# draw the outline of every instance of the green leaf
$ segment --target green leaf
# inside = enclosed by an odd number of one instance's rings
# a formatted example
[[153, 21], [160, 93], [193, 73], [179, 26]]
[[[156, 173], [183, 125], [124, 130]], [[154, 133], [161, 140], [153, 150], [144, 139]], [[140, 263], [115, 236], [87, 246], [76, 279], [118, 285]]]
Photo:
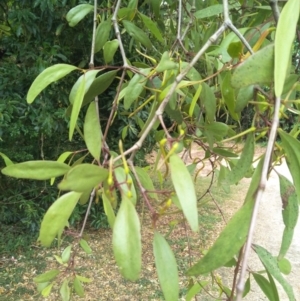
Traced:
[[158, 197], [156, 193], [154, 193], [155, 189], [151, 178], [149, 175], [149, 173], [145, 170], [146, 169], [141, 167], [135, 166], [135, 170], [140, 181], [143, 187], [148, 191], [152, 191], [153, 192], [147, 194], [150, 196], [150, 197], [155, 199], [158, 200]]
[[76, 67], [71, 65], [65, 64], [57, 64], [55, 65], [50, 67], [46, 69], [40, 74], [37, 76], [31, 85], [27, 95], [27, 103], [32, 103], [37, 96], [38, 95], [50, 84], [62, 78], [68, 74], [72, 71], [73, 71], [79, 68]]
[[93, 11], [93, 5], [87, 4], [80, 4], [73, 8], [67, 13], [66, 18], [68, 22], [70, 27], [74, 27], [76, 25], [89, 13]]
[[267, 279], [261, 275], [256, 273], [254, 273], [252, 274], [255, 280], [267, 298], [271, 301], [273, 301], [274, 300], [273, 291], [272, 287]]
[[44, 283], [39, 283], [37, 284], [37, 288], [38, 292], [42, 293], [43, 290], [48, 286], [49, 286], [49, 282], [42, 282]]
[[299, 174], [300, 166], [300, 141], [283, 131], [283, 130], [279, 129], [278, 132], [280, 136], [282, 143], [283, 149], [286, 155], [286, 161], [292, 176], [298, 198], [298, 203], [300, 199], [300, 172]]
[[98, 26], [96, 31], [95, 48], [95, 53], [96, 53], [101, 50], [107, 41], [110, 35], [111, 27], [111, 21], [109, 18], [108, 20], [102, 21]]
[[138, 215], [136, 211], [132, 202], [125, 198], [123, 198], [114, 224], [113, 233], [113, 249], [115, 258], [120, 271], [124, 278], [134, 281], [138, 279], [141, 269], [141, 244], [140, 223]]
[[213, 245], [205, 255], [205, 256], [187, 271], [187, 275], [195, 276], [208, 273], [224, 265], [235, 256], [242, 246], [245, 243], [251, 218], [253, 206], [254, 205], [253, 201], [249, 201], [240, 208], [230, 220]]
[[235, 109], [236, 103], [235, 96], [235, 92], [231, 85], [231, 72], [227, 72], [224, 79], [223, 80], [221, 88], [222, 93], [222, 97], [227, 107], [232, 118], [237, 121], [241, 118], [240, 117], [238, 113], [236, 113]]
[[244, 87], [243, 87], [239, 89], [236, 100], [235, 112], [239, 113], [243, 110], [250, 100], [252, 100], [254, 96], [254, 86], [252, 85]]
[[130, 36], [132, 36], [136, 41], [141, 43], [143, 45], [148, 48], [152, 48], [152, 44], [145, 31], [139, 28], [135, 25], [129, 21], [125, 20], [122, 21], [124, 27]]
[[286, 275], [289, 275], [292, 269], [292, 268], [291, 264], [289, 260], [285, 258], [281, 258], [283, 259], [278, 260], [278, 266], [281, 272], [282, 273]]
[[110, 225], [111, 229], [113, 229], [115, 220], [115, 214], [110, 201], [106, 195], [107, 194], [103, 193], [102, 196], [103, 205], [105, 213], [107, 217], [109, 225]]
[[205, 118], [207, 123], [210, 123], [214, 121], [215, 117], [216, 109], [216, 105], [217, 103], [216, 98], [210, 86], [203, 82], [201, 85], [202, 85], [202, 90], [200, 96], [201, 105], [204, 106], [205, 112]]
[[35, 161], [29, 161], [21, 163], [10, 165], [2, 169], [1, 172], [6, 175], [11, 177], [27, 179], [40, 180], [45, 180], [50, 179], [53, 177], [57, 177], [63, 175], [68, 172], [71, 168], [67, 164], [55, 161], [48, 161], [39, 160]]
[[171, 176], [172, 182], [181, 205], [184, 214], [192, 230], [196, 232], [198, 231], [198, 218], [197, 199], [194, 184], [190, 174], [182, 160], [176, 155], [171, 155], [169, 165], [170, 163]]
[[52, 288], [54, 284], [55, 283], [52, 283], [50, 284], [44, 288], [41, 292], [41, 295], [44, 297], [48, 297], [50, 295]]
[[95, 102], [92, 102], [89, 106], [89, 107], [86, 114], [84, 124], [84, 136], [86, 145], [89, 151], [93, 157], [97, 160], [101, 159], [100, 158], [102, 143], [102, 134], [100, 125], [100, 121], [98, 117], [97, 107]]
[[61, 257], [56, 255], [53, 255], [56, 260], [59, 264], [64, 265], [64, 262], [63, 262]]
[[241, 41], [236, 41], [238, 42], [231, 42], [228, 47], [227, 50], [228, 54], [233, 58], [240, 58], [243, 53], [243, 45]]
[[77, 277], [80, 282], [88, 283], [92, 282], [92, 280], [88, 278], [78, 275], [76, 275], [76, 279]]
[[71, 190], [79, 192], [91, 191], [94, 187], [106, 179], [108, 175], [108, 171], [105, 169], [98, 166], [91, 164], [85, 163], [76, 166], [70, 169], [63, 180], [59, 183], [58, 188], [61, 190]]
[[258, 256], [268, 272], [279, 282], [285, 291], [290, 301], [296, 301], [294, 294], [293, 289], [286, 279], [283, 277], [278, 266], [277, 260], [265, 249], [262, 247], [257, 245], [253, 245], [253, 247]]
[[215, 5], [211, 5], [205, 8], [198, 11], [194, 14], [194, 17], [198, 19], [207, 18], [209, 18], [213, 16], [218, 15], [223, 13], [223, 5], [221, 4], [217, 4]]
[[54, 202], [47, 211], [42, 221], [38, 241], [40, 241], [43, 246], [49, 247], [56, 236], [60, 237], [64, 228], [64, 227], [68, 225], [68, 220], [76, 205], [81, 194], [73, 191], [63, 195]]
[[163, 43], [164, 41], [164, 40], [160, 31], [156, 24], [147, 16], [141, 13], [139, 13], [139, 15], [141, 18], [145, 26], [159, 42]]
[[192, 300], [196, 295], [200, 293], [203, 288], [208, 284], [208, 281], [200, 281], [195, 283], [194, 283], [192, 287], [189, 289], [185, 298], [186, 301], [192, 301]]
[[41, 283], [48, 282], [56, 278], [56, 277], [60, 272], [59, 270], [55, 269], [48, 271], [38, 276], [33, 278], [33, 281], [36, 283]]
[[132, 78], [129, 83], [126, 90], [131, 92], [126, 93], [124, 97], [124, 106], [125, 110], [128, 110], [132, 104], [140, 95], [144, 89], [145, 86], [147, 82], [147, 80], [146, 76], [150, 73], [151, 69], [150, 68], [146, 69], [139, 69], [140, 73], [136, 73]]
[[83, 106], [91, 102], [97, 96], [101, 94], [107, 90], [107, 89], [111, 84], [115, 78], [117, 71], [113, 70], [100, 75], [93, 82], [87, 91], [84, 97], [84, 99], [82, 105]]
[[88, 244], [86, 240], [82, 239], [81, 239], [79, 243], [80, 243], [80, 245], [84, 251], [88, 254], [92, 254], [92, 250]]
[[299, 16], [300, 8], [300, 0], [289, 0], [284, 6], [280, 14], [275, 35], [275, 57], [274, 78], [275, 84], [274, 82], [275, 96], [280, 97], [283, 91], [286, 75], [288, 71], [290, 63], [291, 52], [295, 36], [296, 29]]
[[[57, 162], [63, 162], [61, 163], [65, 162], [66, 159], [72, 154], [74, 153], [72, 152], [67, 151], [67, 152], [62, 153], [57, 160]], [[53, 184], [55, 180], [55, 178], [51, 178], [50, 183], [50, 185], [54, 185]]]
[[69, 301], [70, 299], [70, 289], [68, 284], [68, 280], [66, 279], [65, 279], [62, 284], [60, 289], [60, 293], [62, 300], [63, 301]]
[[292, 242], [292, 241], [294, 234], [294, 230], [293, 228], [285, 227], [283, 232], [282, 237], [281, 245], [278, 257], [278, 259], [282, 259], [286, 254]]
[[84, 297], [84, 289], [81, 283], [77, 277], [75, 277], [73, 284], [74, 285], [74, 289], [77, 295], [81, 297]]
[[62, 254], [62, 261], [63, 263], [67, 263], [69, 261], [71, 253], [71, 250], [72, 246], [69, 246], [65, 248]]
[[197, 103], [202, 90], [202, 85], [199, 85], [197, 89], [195, 94], [194, 95], [191, 103], [189, 109], [189, 116], [192, 117], [194, 113], [195, 107]]
[[255, 144], [254, 133], [249, 133], [240, 158], [237, 163], [232, 169], [227, 178], [227, 183], [228, 181], [229, 185], [234, 184], [235, 184], [241, 180], [246, 174], [250, 168], [251, 168], [254, 154]]
[[178, 300], [179, 296], [179, 282], [177, 264], [175, 257], [169, 245], [163, 236], [159, 233], [156, 230], [154, 234], [153, 248], [155, 260], [155, 264], [158, 276], [159, 281], [164, 295], [164, 299], [167, 301], [171, 301]]
[[110, 63], [113, 59], [116, 52], [119, 46], [119, 43], [117, 39], [115, 39], [111, 41], [108, 41], [105, 43], [103, 48], [104, 60], [106, 64]]
[[14, 164], [4, 153], [0, 152], [0, 156], [2, 157], [4, 161], [6, 166], [13, 165]]
[[271, 274], [267, 271], [268, 278], [270, 283], [270, 285], [272, 288], [274, 301], [280, 301], [278, 293], [277, 287], [275, 283], [274, 279]]
[[155, 69], [157, 73], [163, 72], [167, 70], [170, 70], [178, 68], [178, 63], [175, 62], [170, 59], [169, 52], [167, 51], [166, 50], [163, 54], [159, 63]]
[[220, 156], [228, 158], [235, 158], [239, 156], [235, 153], [233, 153], [223, 148], [215, 147], [211, 150], [214, 152], [214, 153]]
[[272, 82], [274, 78], [274, 44], [265, 47], [260, 50], [252, 55], [237, 67], [232, 74], [231, 83], [234, 88], [240, 88], [254, 84], [268, 84]]
[[246, 281], [244, 289], [243, 296], [244, 297], [249, 293], [251, 286], [250, 281], [250, 277], [248, 277], [247, 281]]

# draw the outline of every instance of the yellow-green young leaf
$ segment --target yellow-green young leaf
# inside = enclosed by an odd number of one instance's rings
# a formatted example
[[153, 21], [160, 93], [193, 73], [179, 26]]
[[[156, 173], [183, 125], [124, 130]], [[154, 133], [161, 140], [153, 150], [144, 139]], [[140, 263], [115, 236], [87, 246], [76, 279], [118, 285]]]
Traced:
[[184, 214], [192, 230], [196, 232], [198, 231], [198, 220], [197, 199], [194, 184], [190, 174], [188, 170], [182, 160], [176, 155], [171, 155], [169, 165], [170, 163], [171, 176], [172, 182], [181, 205]]
[[289, 0], [284, 6], [280, 14], [276, 31], [275, 36], [275, 55], [274, 84], [275, 94], [278, 98], [281, 96], [284, 86], [286, 76], [290, 63], [291, 53], [293, 42], [294, 42], [296, 29], [300, 11], [300, 0]]
[[222, 97], [227, 107], [232, 118], [237, 121], [241, 118], [240, 117], [238, 113], [236, 113], [235, 109], [236, 103], [235, 96], [235, 92], [231, 85], [231, 73], [229, 70], [225, 76], [225, 77], [223, 80], [221, 88], [222, 93]]
[[70, 169], [70, 170], [66, 175], [64, 179], [59, 183], [58, 188], [61, 190], [71, 190], [81, 192], [91, 191], [96, 185], [100, 183], [107, 178], [109, 172], [105, 169], [92, 164], [85, 163], [76, 166]]
[[132, 104], [140, 95], [144, 89], [145, 86], [147, 82], [146, 76], [150, 73], [151, 69], [147, 68], [148, 69], [139, 69], [140, 73], [137, 73], [133, 76], [128, 85], [127, 88], [128, 93], [125, 94], [124, 99], [124, 106], [125, 110], [128, 110]]
[[76, 275], [76, 278], [78, 278], [78, 280], [85, 283], [89, 283], [93, 281], [92, 280], [88, 278], [78, 275]]
[[74, 285], [74, 289], [77, 295], [81, 297], [84, 297], [84, 289], [81, 283], [77, 277], [75, 277], [73, 284]]
[[149, 174], [145, 169], [141, 167], [135, 166], [135, 170], [140, 181], [143, 187], [148, 191], [152, 191], [151, 193], [147, 192], [150, 197], [155, 199], [158, 200], [158, 197], [156, 193], [154, 193], [155, 189], [151, 178], [149, 175]]
[[110, 63], [113, 59], [116, 52], [119, 46], [119, 43], [117, 39], [114, 39], [114, 40], [106, 42], [103, 48], [104, 60], [106, 64]]
[[241, 180], [246, 174], [250, 168], [251, 168], [254, 154], [255, 143], [254, 138], [254, 133], [249, 133], [240, 158], [237, 163], [232, 169], [227, 178], [228, 185], [235, 184]]
[[71, 141], [73, 136], [74, 130], [75, 129], [78, 117], [81, 107], [85, 91], [85, 77], [83, 76], [82, 80], [79, 86], [76, 94], [74, 98], [74, 102], [72, 108], [71, 116], [70, 120], [69, 135], [69, 140]]
[[70, 289], [68, 284], [69, 284], [67, 279], [65, 279], [62, 284], [60, 289], [60, 293], [62, 300], [63, 301], [69, 301], [70, 299]]
[[155, 260], [155, 264], [158, 276], [159, 281], [164, 295], [164, 299], [167, 301], [171, 301], [178, 300], [179, 296], [179, 282], [177, 264], [175, 257], [169, 245], [163, 236], [160, 233], [156, 232], [154, 234], [153, 248]]
[[272, 82], [274, 78], [274, 44], [265, 47], [260, 50], [252, 55], [237, 67], [234, 71], [231, 78], [231, 83], [234, 88], [240, 88], [254, 84], [261, 84], [265, 83], [267, 84]]
[[11, 177], [27, 179], [40, 180], [45, 180], [49, 179], [53, 177], [57, 177], [65, 174], [71, 169], [67, 164], [55, 161], [48, 161], [38, 160], [36, 161], [29, 161], [21, 163], [10, 165], [2, 169], [1, 172], [6, 175]]
[[283, 259], [278, 260], [278, 265], [281, 272], [286, 275], [289, 275], [292, 269], [292, 268], [291, 264], [289, 260], [285, 258], [281, 258]]
[[102, 196], [104, 210], [108, 220], [110, 226], [112, 230], [114, 225], [115, 219], [115, 214], [111, 203], [107, 197], [105, 193], [103, 193]]
[[130, 174], [128, 174], [126, 175], [125, 171], [123, 167], [118, 167], [114, 169], [114, 172], [117, 183], [118, 181], [118, 186], [122, 194], [123, 195], [127, 197], [135, 206], [137, 199], [136, 191], [132, 180], [132, 178]]
[[67, 263], [69, 261], [71, 253], [71, 248], [73, 247], [69, 246], [65, 248], [62, 254], [62, 261], [63, 263]]
[[144, 30], [141, 29], [129, 21], [125, 20], [122, 21], [124, 27], [130, 36], [131, 36], [137, 41], [144, 45], [145, 47], [150, 48], [152, 47], [152, 44], [150, 40]]
[[86, 240], [82, 239], [80, 241], [80, 245], [84, 251], [88, 254], [92, 254], [92, 250], [88, 244]]
[[143, 14], [139, 13], [139, 15], [141, 18], [145, 26], [152, 34], [157, 40], [163, 43], [164, 41], [161, 32], [159, 30], [158, 26], [147, 16]]
[[82, 106], [84, 106], [92, 101], [97, 96], [103, 93], [111, 84], [115, 78], [117, 71], [113, 70], [100, 75], [93, 82], [85, 94]]
[[55, 269], [48, 271], [38, 276], [33, 278], [33, 281], [36, 283], [41, 283], [48, 282], [56, 278], [56, 277], [60, 272], [59, 270]]
[[195, 107], [198, 100], [201, 92], [202, 90], [202, 85], [199, 85], [197, 89], [195, 94], [194, 95], [191, 103], [189, 109], [189, 116], [192, 117], [194, 112]]
[[6, 155], [1, 152], [0, 153], [1, 158], [2, 157], [4, 161], [6, 166], [13, 165], [13, 163]]
[[290, 301], [296, 301], [292, 286], [289, 283], [283, 276], [280, 271], [277, 261], [267, 250], [262, 247], [257, 245], [253, 245], [253, 247], [259, 258], [265, 267], [268, 272], [279, 282], [285, 291]]
[[211, 87], [205, 83], [202, 83], [202, 90], [200, 96], [201, 105], [204, 106], [205, 110], [205, 118], [207, 122], [208, 123], [212, 123], [214, 120], [217, 106], [216, 105], [217, 101], [213, 91]]
[[95, 102], [92, 102], [89, 106], [89, 107], [86, 114], [84, 124], [84, 136], [86, 145], [89, 151], [93, 157], [97, 160], [101, 159], [100, 158], [102, 142], [102, 134], [100, 124], [99, 116], [99, 112], [97, 112], [97, 107]]
[[64, 228], [64, 227], [68, 225], [68, 220], [76, 205], [81, 194], [73, 191], [63, 195], [53, 203], [47, 211], [42, 221], [39, 236], [38, 241], [40, 241], [43, 246], [49, 247], [56, 236], [60, 237]]
[[66, 18], [68, 22], [70, 27], [74, 27], [78, 23], [89, 13], [93, 11], [93, 6], [89, 4], [80, 4], [73, 8], [67, 13]]
[[249, 101], [253, 99], [254, 91], [254, 86], [252, 85], [248, 85], [250, 86], [243, 87], [240, 89], [239, 89], [236, 100], [235, 112], [240, 113], [245, 107], [248, 103]]
[[298, 203], [300, 200], [300, 172], [299, 174], [300, 166], [300, 141], [283, 131], [283, 130], [279, 129], [278, 131], [281, 139], [283, 148], [286, 155], [286, 161], [292, 176], [294, 185], [297, 193], [298, 199]]
[[27, 103], [32, 103], [37, 96], [43, 90], [50, 84], [60, 79], [78, 68], [74, 66], [66, 64], [57, 64], [46, 69], [40, 74], [37, 76], [31, 85], [27, 95]]
[[170, 70], [178, 68], [178, 63], [171, 61], [168, 50], [165, 52], [164, 52], [159, 63], [155, 69], [157, 73], [163, 72], [167, 70]]
[[109, 18], [108, 20], [102, 21], [98, 26], [96, 31], [95, 48], [95, 52], [97, 52], [101, 50], [108, 39], [110, 34], [111, 28], [111, 21]]
[[62, 258], [60, 256], [54, 255], [54, 257], [59, 264], [63, 265], [64, 263], [62, 260]]
[[52, 288], [54, 284], [55, 283], [52, 283], [46, 286], [46, 287], [42, 289], [41, 294], [43, 297], [48, 297], [50, 295]]
[[273, 289], [270, 283], [265, 277], [261, 275], [256, 273], [252, 273], [253, 276], [256, 282], [259, 286], [267, 298], [271, 301], [275, 300], [274, 297]]
[[228, 47], [227, 50], [228, 54], [233, 58], [240, 58], [243, 53], [243, 45], [241, 41], [236, 41], [238, 42], [231, 42]]
[[141, 267], [141, 244], [140, 223], [139, 218], [133, 204], [127, 198], [123, 198], [117, 216], [115, 220], [113, 231], [113, 249], [115, 258], [118, 266], [123, 277], [129, 280], [134, 281], [138, 279], [140, 273]]
[[[74, 153], [72, 152], [67, 151], [67, 152], [62, 153], [57, 160], [57, 162], [63, 162], [61, 163], [65, 162], [66, 159], [72, 154]], [[55, 180], [55, 178], [51, 178], [50, 183], [50, 185], [54, 185], [53, 184]]]
[[49, 285], [49, 282], [45, 282], [41, 283], [37, 283], [37, 288], [38, 292], [42, 293], [41, 292]]

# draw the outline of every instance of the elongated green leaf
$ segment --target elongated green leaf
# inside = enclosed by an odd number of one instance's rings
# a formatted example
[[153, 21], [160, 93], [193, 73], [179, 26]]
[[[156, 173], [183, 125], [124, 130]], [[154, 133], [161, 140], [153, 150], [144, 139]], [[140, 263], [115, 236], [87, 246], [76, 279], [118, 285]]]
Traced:
[[82, 239], [80, 241], [80, 245], [84, 251], [88, 254], [92, 254], [92, 250], [88, 244], [86, 240]]
[[63, 263], [67, 263], [69, 261], [71, 253], [71, 250], [72, 246], [69, 246], [65, 248], [62, 254], [62, 261]]
[[41, 293], [43, 297], [48, 297], [50, 295], [52, 288], [54, 284], [55, 283], [52, 283], [48, 285], [43, 289]]
[[252, 164], [254, 153], [255, 144], [254, 139], [254, 133], [249, 133], [240, 158], [237, 163], [232, 169], [227, 178], [227, 183], [228, 181], [229, 185], [234, 184], [240, 181], [245, 175], [250, 168]]
[[275, 84], [274, 82], [275, 94], [278, 97], [280, 97], [283, 91], [286, 76], [290, 63], [289, 63], [291, 56], [291, 51], [295, 36], [296, 29], [300, 11], [300, 0], [289, 0], [284, 6], [280, 14], [276, 31], [275, 36], [275, 57], [274, 78]]
[[99, 95], [106, 91], [106, 90], [111, 84], [115, 78], [117, 71], [113, 70], [100, 75], [93, 82], [90, 87], [87, 91], [84, 97], [84, 99], [82, 105], [83, 106], [89, 103], [98, 95]]
[[171, 155], [169, 164], [170, 164], [172, 182], [179, 200], [184, 214], [192, 230], [196, 232], [198, 231], [198, 220], [197, 199], [194, 184], [190, 174], [182, 160], [176, 155]]
[[88, 283], [92, 282], [92, 280], [88, 278], [78, 275], [76, 275], [76, 279], [77, 277], [80, 282]]
[[192, 300], [197, 294], [201, 292], [201, 291], [208, 283], [208, 281], [202, 281], [194, 283], [194, 285], [189, 289], [185, 298], [186, 301], [192, 301]]
[[99, 117], [98, 119], [99, 114], [96, 109], [97, 109], [96, 103], [92, 102], [89, 106], [85, 117], [84, 128], [84, 136], [86, 145], [89, 151], [93, 157], [97, 160], [101, 159], [100, 158], [102, 143], [102, 135]]
[[166, 301], [171, 301], [178, 300], [179, 296], [179, 282], [177, 264], [175, 257], [168, 243], [160, 233], [156, 232], [154, 234], [153, 248], [155, 260], [155, 263], [159, 281]]
[[68, 283], [69, 285], [69, 283], [68, 279], [65, 279], [62, 284], [60, 289], [60, 293], [62, 300], [63, 301], [69, 301], [70, 299], [70, 289]]
[[213, 148], [213, 150], [214, 153], [223, 157], [231, 158], [235, 158], [239, 156], [235, 153], [233, 153], [223, 148], [220, 148], [217, 147]]
[[293, 289], [286, 279], [283, 277], [278, 266], [277, 260], [265, 249], [262, 247], [257, 245], [253, 245], [255, 251], [259, 257], [259, 258], [265, 267], [268, 272], [279, 282], [285, 291], [290, 301], [296, 301], [294, 294]]
[[126, 90], [131, 92], [125, 94], [124, 99], [124, 106], [125, 110], [128, 110], [132, 104], [139, 96], [142, 92], [148, 80], [144, 77], [147, 76], [150, 72], [150, 68], [146, 69], [139, 69], [139, 71], [143, 74], [136, 73], [132, 78], [129, 83]]
[[138, 279], [140, 273], [141, 267], [141, 245], [140, 222], [136, 211], [131, 201], [125, 198], [122, 198], [122, 202], [115, 221], [113, 231], [113, 249], [115, 258], [121, 274], [127, 279], [134, 281]]
[[274, 78], [274, 44], [265, 47], [260, 50], [252, 55], [237, 67], [232, 74], [231, 83], [234, 88], [240, 88], [254, 84], [261, 84], [265, 83], [267, 84], [272, 82]]
[[243, 87], [240, 89], [237, 95], [235, 110], [235, 112], [239, 113], [240, 112], [245, 108], [249, 101], [253, 99], [254, 93], [254, 86], [252, 85], [248, 85], [250, 86]]
[[73, 27], [79, 23], [87, 14], [93, 11], [93, 5], [87, 4], [80, 4], [73, 8], [67, 13], [66, 18], [69, 24], [69, 26]]
[[178, 66], [178, 64], [170, 59], [169, 52], [167, 51], [166, 50], [163, 54], [159, 63], [155, 69], [158, 73], [168, 70], [176, 69]]
[[56, 236], [60, 237], [64, 228], [64, 227], [68, 225], [68, 220], [76, 205], [81, 194], [73, 191], [63, 195], [54, 202], [47, 211], [42, 221], [38, 241], [40, 241], [43, 246], [49, 247]]
[[37, 288], [38, 292], [42, 293], [42, 292], [49, 284], [49, 282], [45, 282], [41, 283], [37, 283]]
[[0, 152], [0, 156], [2, 157], [4, 161], [6, 166], [13, 165], [14, 164], [4, 153]]
[[285, 227], [283, 232], [282, 237], [281, 245], [278, 257], [278, 259], [282, 259], [286, 254], [292, 242], [292, 241], [294, 234], [294, 230], [293, 228]]
[[143, 45], [148, 48], [152, 48], [152, 44], [149, 38], [145, 32], [145, 31], [139, 28], [135, 25], [129, 21], [125, 20], [122, 21], [124, 27], [128, 33], [130, 35], [137, 41], [141, 43]]
[[53, 177], [57, 177], [65, 174], [71, 169], [67, 164], [55, 161], [48, 161], [38, 160], [36, 161], [29, 161], [21, 163], [10, 165], [2, 169], [1, 172], [6, 175], [11, 177], [27, 179], [41, 180], [45, 180], [49, 179]]
[[199, 85], [197, 89], [195, 94], [194, 95], [191, 103], [189, 109], [189, 116], [192, 117], [195, 109], [196, 103], [197, 103], [202, 90], [202, 85]]
[[267, 273], [270, 285], [272, 287], [273, 297], [274, 299], [272, 300], [276, 301], [280, 301], [277, 288], [276, 284], [272, 275], [267, 271]]
[[286, 155], [286, 158], [287, 164], [291, 173], [297, 194], [298, 198], [298, 202], [300, 202], [300, 172], [299, 174], [300, 166], [300, 141], [283, 131], [283, 130], [279, 129], [278, 131], [281, 139], [283, 148]]
[[73, 283], [74, 289], [75, 291], [78, 296], [83, 297], [84, 297], [84, 289], [81, 283], [77, 277], [76, 276]]
[[164, 41], [161, 33], [157, 25], [147, 16], [143, 14], [139, 13], [139, 15], [141, 18], [145, 26], [159, 42], [163, 43], [163, 41]]
[[[63, 162], [61, 163], [65, 162], [66, 159], [72, 154], [74, 153], [72, 152], [67, 151], [67, 152], [62, 153], [57, 160], [57, 162]], [[55, 180], [55, 178], [51, 178], [50, 183], [50, 185], [54, 185], [53, 184]]]
[[114, 39], [114, 40], [106, 42], [103, 48], [104, 60], [106, 64], [110, 63], [113, 59], [116, 52], [119, 46], [119, 43], [117, 39]]
[[108, 175], [108, 171], [105, 169], [92, 164], [81, 164], [74, 167], [70, 169], [70, 170], [62, 181], [57, 187], [61, 190], [71, 190], [79, 192], [91, 191], [96, 185], [100, 183], [106, 179]]
[[111, 29], [111, 24], [112, 24], [110, 19], [103, 21], [98, 25], [96, 32], [95, 47], [95, 51], [96, 53], [102, 49], [104, 45], [107, 41], [109, 37]]
[[[147, 191], [155, 191], [155, 190], [151, 177], [150, 177], [148, 172], [143, 168], [141, 167], [135, 166], [135, 170], [142, 185]], [[151, 197], [155, 199], [158, 200], [158, 197], [156, 193], [152, 192], [147, 194]]]
[[60, 79], [78, 68], [74, 66], [66, 64], [57, 64], [46, 69], [40, 74], [38, 75], [32, 84], [28, 92], [27, 97], [27, 103], [31, 104], [34, 100], [41, 92], [43, 90], [50, 84]]
[[108, 220], [110, 226], [112, 230], [114, 225], [115, 219], [115, 214], [110, 201], [106, 195], [107, 194], [103, 193], [102, 196], [104, 210]]
[[59, 270], [55, 269], [48, 271], [40, 275], [37, 275], [39, 276], [33, 278], [33, 281], [36, 283], [41, 283], [48, 282], [56, 278], [56, 277], [60, 272]]
[[195, 18], [199, 19], [212, 17], [213, 16], [223, 13], [223, 5], [221, 4], [215, 4], [217, 5], [212, 5], [198, 11], [194, 14]]
[[259, 274], [255, 273], [252, 274], [255, 280], [261, 289], [264, 293], [267, 298], [271, 301], [275, 300], [274, 299], [273, 289], [269, 282], [266, 278]]

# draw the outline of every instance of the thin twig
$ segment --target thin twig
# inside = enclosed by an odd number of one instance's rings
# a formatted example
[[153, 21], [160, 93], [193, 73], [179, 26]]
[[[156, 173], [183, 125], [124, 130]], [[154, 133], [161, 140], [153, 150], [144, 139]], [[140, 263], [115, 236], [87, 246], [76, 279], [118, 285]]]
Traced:
[[266, 151], [262, 170], [261, 177], [257, 191], [255, 197], [255, 202], [253, 210], [246, 244], [244, 254], [242, 261], [242, 265], [239, 280], [236, 287], [237, 291], [237, 297], [236, 301], [241, 301], [244, 289], [244, 280], [248, 261], [251, 247], [253, 239], [256, 222], [260, 202], [266, 186], [268, 173], [272, 155], [273, 148], [275, 143], [277, 133], [277, 129], [279, 124], [279, 113], [281, 102], [280, 97], [276, 97], [275, 102], [274, 112], [274, 116], [272, 124], [270, 133], [269, 140]]
[[91, 54], [90, 58], [89, 69], [93, 69], [94, 67], [94, 63], [95, 45], [96, 36], [97, 18], [97, 0], [95, 0], [94, 5], [94, 9], [93, 26], [92, 42], [91, 49]]
[[84, 235], [83, 234], [87, 221], [87, 219], [89, 215], [92, 203], [94, 199], [95, 195], [95, 190], [96, 192], [95, 188], [94, 188], [90, 196], [88, 207], [86, 211], [85, 216], [81, 229], [79, 236], [80, 238]]

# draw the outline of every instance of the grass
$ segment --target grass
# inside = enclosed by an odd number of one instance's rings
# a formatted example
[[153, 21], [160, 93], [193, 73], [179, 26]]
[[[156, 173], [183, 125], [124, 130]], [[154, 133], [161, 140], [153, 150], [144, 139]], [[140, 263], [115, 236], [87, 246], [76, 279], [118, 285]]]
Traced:
[[[120, 275], [114, 260], [111, 247], [111, 229], [88, 230], [89, 243], [94, 252], [91, 256], [81, 252], [79, 259], [76, 263], [77, 273], [93, 279], [93, 282], [85, 286], [86, 295], [83, 299], [75, 297], [71, 300], [163, 300], [163, 296], [157, 279], [152, 251], [152, 243], [153, 231], [150, 218], [146, 215], [143, 219], [142, 233], [143, 251], [143, 267], [140, 279], [134, 283], [124, 280]], [[32, 278], [41, 273], [59, 266], [53, 258], [54, 254], [60, 255], [63, 248], [42, 249], [35, 244], [36, 237], [29, 234], [17, 233], [12, 228], [8, 227], [0, 232], [0, 240], [7, 243], [0, 245], [0, 301], [44, 300], [38, 294]], [[202, 251], [209, 248], [224, 226], [223, 220], [216, 205], [226, 209], [228, 201], [232, 202], [234, 193], [239, 191], [241, 187], [233, 187], [231, 195], [226, 195], [215, 183], [211, 189], [214, 201], [208, 195], [201, 200], [202, 204], [199, 209], [199, 215], [200, 233], [192, 233], [186, 223], [180, 223], [171, 231], [170, 223], [175, 220], [179, 221], [183, 218], [180, 214], [168, 216], [164, 219], [159, 221], [158, 226], [159, 231], [165, 235], [169, 232], [168, 239], [176, 257], [178, 264], [180, 277], [181, 297], [184, 298], [188, 285], [188, 278], [183, 275], [187, 268], [198, 260]], [[197, 183], [197, 195], [202, 195], [210, 184], [210, 178], [201, 177]], [[55, 293], [45, 300], [59, 300], [59, 295]], [[62, 247], [66, 247], [68, 242], [65, 242]], [[169, 187], [170, 181], [164, 184]], [[204, 296], [201, 300], [206, 300]]]

